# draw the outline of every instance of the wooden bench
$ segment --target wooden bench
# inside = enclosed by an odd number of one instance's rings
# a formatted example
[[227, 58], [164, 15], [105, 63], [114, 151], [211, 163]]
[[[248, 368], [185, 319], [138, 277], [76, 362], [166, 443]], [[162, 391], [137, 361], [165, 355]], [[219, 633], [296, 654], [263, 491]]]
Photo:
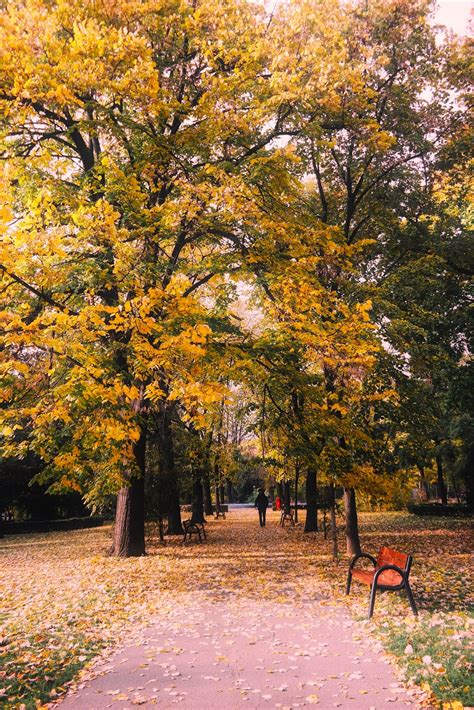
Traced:
[[287, 510], [283, 509], [281, 513], [280, 522], [280, 526], [284, 527], [286, 521], [288, 521], [289, 522], [291, 526], [295, 526], [295, 523], [294, 514], [292, 510]]
[[227, 511], [228, 513], [228, 505], [226, 504], [219, 504], [218, 506], [214, 506], [214, 518], [218, 520], [220, 516], [221, 517], [225, 520], [226, 514]]
[[[417, 616], [418, 612], [409, 582], [409, 576], [412, 563], [412, 556], [386, 547], [382, 547], [376, 559], [371, 555], [363, 553], [354, 556], [349, 566], [346, 589], [346, 595], [350, 593], [351, 583], [353, 578], [371, 587], [370, 594], [368, 619], [372, 617], [375, 601], [376, 591], [396, 591], [405, 590], [413, 613]], [[355, 569], [356, 562], [362, 558], [369, 559], [374, 566], [374, 570]]]
[[193, 535], [197, 535], [201, 543], [203, 539], [207, 539], [204, 524], [199, 522], [195, 522], [190, 519], [182, 522], [184, 533], [183, 544], [185, 544], [187, 539], [191, 540]]

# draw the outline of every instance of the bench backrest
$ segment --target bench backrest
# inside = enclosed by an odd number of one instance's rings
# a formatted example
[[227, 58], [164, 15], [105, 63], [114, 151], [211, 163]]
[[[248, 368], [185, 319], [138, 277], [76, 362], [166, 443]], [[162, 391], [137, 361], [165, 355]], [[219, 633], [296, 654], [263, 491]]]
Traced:
[[387, 564], [395, 565], [408, 573], [410, 569], [412, 561], [412, 557], [411, 556], [387, 547], [382, 547], [378, 555], [376, 566], [380, 567]]

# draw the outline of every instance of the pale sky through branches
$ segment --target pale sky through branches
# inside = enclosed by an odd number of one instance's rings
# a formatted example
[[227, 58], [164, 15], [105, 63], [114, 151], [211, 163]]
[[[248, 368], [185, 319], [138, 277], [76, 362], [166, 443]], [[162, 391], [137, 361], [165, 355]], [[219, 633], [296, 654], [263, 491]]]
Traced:
[[[468, 27], [469, 19], [474, 10], [474, 1], [468, 0], [438, 0], [438, 8], [435, 17], [436, 22], [444, 25], [458, 34], [463, 35], [468, 33]], [[270, 11], [278, 4], [278, 0], [264, 0], [265, 5]]]
[[460, 35], [468, 33], [468, 25], [470, 14], [474, 9], [474, 3], [466, 0], [441, 0], [438, 4], [438, 10], [436, 14], [436, 18], [438, 22], [445, 25]]

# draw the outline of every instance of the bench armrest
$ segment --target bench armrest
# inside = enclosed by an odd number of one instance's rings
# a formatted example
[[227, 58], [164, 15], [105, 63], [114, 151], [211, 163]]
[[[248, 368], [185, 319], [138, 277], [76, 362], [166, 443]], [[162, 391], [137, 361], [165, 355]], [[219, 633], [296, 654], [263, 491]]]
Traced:
[[369, 559], [373, 564], [375, 568], [376, 564], [376, 560], [372, 555], [365, 553], [362, 553], [355, 555], [352, 559], [349, 566], [349, 570], [352, 570], [355, 564], [359, 559], [364, 558]]
[[395, 565], [390, 564], [386, 564], [381, 566], [376, 570], [373, 581], [373, 584], [376, 584], [379, 577], [384, 571], [391, 570], [395, 571], [400, 574], [401, 578], [400, 584], [406, 580], [406, 575], [405, 571]]

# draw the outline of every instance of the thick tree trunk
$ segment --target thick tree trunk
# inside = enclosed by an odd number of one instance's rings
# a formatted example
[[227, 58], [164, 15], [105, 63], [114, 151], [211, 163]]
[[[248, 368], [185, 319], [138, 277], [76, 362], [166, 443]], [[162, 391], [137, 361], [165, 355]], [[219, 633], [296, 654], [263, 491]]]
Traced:
[[227, 498], [228, 503], [232, 503], [233, 501], [233, 489], [232, 482], [231, 480], [227, 478], [226, 480]]
[[437, 481], [438, 495], [443, 505], [447, 505], [448, 500], [446, 487], [444, 479], [442, 458], [441, 454], [436, 455], [437, 475]]
[[358, 527], [358, 524], [355, 489], [351, 488], [344, 488], [345, 522], [347, 553], [350, 555], [360, 554], [361, 550]]
[[211, 488], [209, 476], [208, 472], [206, 471], [203, 476], [203, 486], [204, 508], [204, 512], [206, 516], [212, 516], [213, 512], [211, 493]]
[[335, 489], [333, 483], [329, 487], [330, 522], [331, 535], [332, 547], [332, 552], [333, 560], [337, 561], [338, 557], [338, 548], [337, 531], [336, 510]]
[[225, 489], [224, 485], [220, 485], [219, 490], [219, 498], [221, 503], [225, 503]]
[[194, 522], [204, 523], [205, 521], [203, 511], [204, 503], [203, 488], [201, 478], [199, 474], [195, 476], [193, 484], [193, 492], [192, 515], [191, 519]]
[[145, 528], [144, 523], [145, 519], [144, 498], [145, 470], [146, 430], [143, 429], [139, 440], [134, 446], [134, 455], [140, 474], [131, 477], [129, 486], [121, 489], [118, 494], [117, 499], [113, 543], [110, 552], [111, 556], [122, 557], [140, 556], [145, 554]]
[[307, 469], [306, 478], [306, 502], [307, 506], [306, 513], [306, 519], [304, 532], [318, 532], [317, 509], [317, 477], [316, 468], [312, 467]]

